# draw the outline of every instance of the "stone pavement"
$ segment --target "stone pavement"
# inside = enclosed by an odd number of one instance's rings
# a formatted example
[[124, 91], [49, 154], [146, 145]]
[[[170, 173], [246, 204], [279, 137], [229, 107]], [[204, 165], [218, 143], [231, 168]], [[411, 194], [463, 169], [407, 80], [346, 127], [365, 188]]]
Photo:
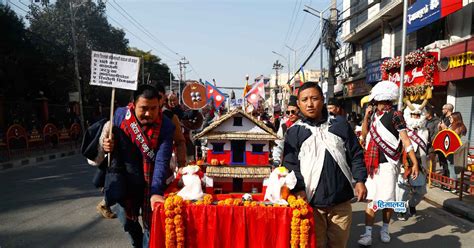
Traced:
[[425, 196], [425, 200], [432, 204], [436, 205], [443, 208], [448, 211], [463, 218], [474, 222], [474, 196], [465, 194], [463, 195], [463, 199], [461, 202], [459, 199], [459, 195], [451, 193], [452, 192], [447, 192], [439, 188], [435, 187], [429, 188], [428, 186], [427, 191], [428, 192]]

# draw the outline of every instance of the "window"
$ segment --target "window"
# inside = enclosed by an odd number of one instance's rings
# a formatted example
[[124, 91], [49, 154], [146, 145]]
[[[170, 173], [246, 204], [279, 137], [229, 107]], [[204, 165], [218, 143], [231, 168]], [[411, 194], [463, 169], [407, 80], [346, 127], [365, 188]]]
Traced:
[[233, 121], [234, 120], [233, 126], [242, 126], [242, 117], [234, 117]]
[[[398, 25], [394, 30], [395, 36], [394, 55], [395, 56], [399, 56], [401, 55], [402, 37], [402, 25]], [[412, 51], [416, 50], [416, 31], [412, 33], [408, 34], [406, 40], [406, 52]]]
[[374, 39], [367, 42], [363, 45], [363, 63], [364, 67], [368, 63], [372, 62], [381, 58], [381, 51], [382, 41], [381, 37], [378, 37]]
[[350, 29], [353, 30], [368, 19], [368, 10], [367, 8], [368, 4], [368, 0], [351, 0], [350, 5], [350, 11], [351, 15], [356, 14], [350, 20]]
[[213, 148], [212, 153], [215, 154], [219, 154], [224, 153], [224, 143], [212, 143]]
[[380, 4], [380, 10], [382, 10], [387, 4], [391, 2], [391, 0], [382, 0]]
[[265, 145], [266, 144], [252, 144], [252, 153], [263, 153], [263, 149]]

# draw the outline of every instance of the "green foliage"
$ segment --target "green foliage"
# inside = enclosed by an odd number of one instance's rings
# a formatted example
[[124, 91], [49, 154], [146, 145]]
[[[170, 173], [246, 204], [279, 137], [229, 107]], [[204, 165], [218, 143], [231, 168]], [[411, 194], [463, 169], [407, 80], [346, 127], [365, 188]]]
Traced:
[[62, 96], [55, 100], [64, 102], [68, 92], [77, 90], [74, 81], [74, 62], [73, 58], [72, 23], [72, 15], [74, 15], [80, 76], [83, 93], [84, 104], [92, 103], [99, 99], [106, 99], [110, 97], [110, 89], [95, 87], [89, 85], [90, 75], [90, 56], [92, 50], [122, 54], [126, 54], [128, 42], [123, 31], [115, 28], [108, 23], [105, 13], [105, 4], [101, 2], [97, 4], [91, 1], [86, 1], [81, 4], [77, 4], [70, 5], [71, 1], [67, 0], [58, 0], [54, 4], [43, 7], [32, 5], [29, 13], [27, 17], [30, 22], [30, 30], [39, 37], [36, 44], [38, 49], [47, 61], [41, 66], [43, 71], [47, 72], [47, 80], [50, 92], [47, 92], [48, 97]]
[[[128, 48], [128, 41], [123, 30], [116, 28], [109, 24], [105, 11], [106, 5], [101, 1], [81, 0], [58, 0], [51, 4], [45, 0], [42, 5], [31, 5], [27, 17], [29, 27], [25, 27], [23, 20], [19, 17], [8, 7], [0, 4], [0, 92], [10, 101], [34, 102], [35, 98], [39, 97], [41, 91], [49, 99], [49, 103], [58, 106], [66, 106], [68, 102], [68, 92], [77, 91], [75, 83], [72, 29], [72, 15], [74, 17], [80, 80], [82, 88], [84, 106], [97, 106], [99, 101], [106, 106], [110, 103], [110, 88], [89, 86], [91, 50], [144, 57], [145, 78], [149, 83], [169, 84], [169, 68], [159, 57], [136, 48]], [[126, 104], [130, 100], [131, 91], [118, 90], [116, 98], [120, 105]], [[7, 107], [7, 116], [15, 114], [15, 108]]]

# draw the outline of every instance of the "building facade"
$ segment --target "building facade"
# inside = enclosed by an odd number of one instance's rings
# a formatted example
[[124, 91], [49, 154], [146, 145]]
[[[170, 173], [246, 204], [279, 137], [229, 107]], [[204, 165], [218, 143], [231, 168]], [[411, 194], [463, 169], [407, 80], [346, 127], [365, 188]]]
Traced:
[[[431, 103], [440, 114], [442, 105], [448, 102], [455, 106], [455, 111], [461, 112], [468, 131], [468, 140], [474, 140], [472, 107], [474, 91], [473, 76], [470, 72], [474, 64], [471, 59], [472, 47], [472, 39], [474, 32], [473, 17], [474, 7], [473, 0], [409, 0], [407, 37], [406, 42], [406, 55], [419, 50], [432, 53], [436, 58], [436, 84], [433, 83]], [[373, 0], [344, 0], [341, 19], [347, 19], [342, 25], [341, 36], [342, 44], [336, 56], [337, 67], [336, 74], [344, 86], [342, 96], [345, 100], [346, 111], [363, 112], [359, 103], [362, 97], [369, 94], [371, 87], [382, 79], [381, 65], [384, 60], [394, 58], [401, 55], [402, 37], [403, 0], [383, 0], [379, 3], [373, 4]]]

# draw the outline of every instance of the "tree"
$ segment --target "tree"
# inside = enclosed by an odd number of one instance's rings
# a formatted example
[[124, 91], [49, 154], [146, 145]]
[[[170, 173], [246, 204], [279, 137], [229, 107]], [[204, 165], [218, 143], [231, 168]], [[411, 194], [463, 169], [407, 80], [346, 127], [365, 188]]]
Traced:
[[22, 20], [8, 6], [0, 5], [0, 33], [2, 34], [0, 37], [0, 80], [1, 84], [0, 93], [4, 93], [8, 92], [10, 97], [11, 96], [21, 97], [28, 93], [29, 89], [28, 81], [32, 79], [31, 75], [28, 71], [34, 64], [33, 60], [36, 56], [35, 50], [29, 40]]
[[[30, 22], [30, 29], [34, 36], [38, 49], [46, 59], [44, 64], [38, 65], [45, 74], [40, 85], [47, 86], [49, 97], [61, 102], [67, 102], [68, 91], [77, 91], [74, 81], [74, 71], [73, 48], [71, 28], [71, 0], [58, 0], [53, 4], [42, 7], [31, 5], [27, 17]], [[126, 54], [128, 42], [123, 31], [112, 26], [108, 22], [105, 13], [105, 5], [101, 0], [97, 4], [88, 0], [79, 5], [73, 4], [72, 10], [74, 14], [80, 77], [83, 93], [83, 104], [93, 103], [98, 99], [107, 99], [111, 96], [109, 89], [89, 85], [90, 75], [90, 58], [92, 50], [122, 54]]]

